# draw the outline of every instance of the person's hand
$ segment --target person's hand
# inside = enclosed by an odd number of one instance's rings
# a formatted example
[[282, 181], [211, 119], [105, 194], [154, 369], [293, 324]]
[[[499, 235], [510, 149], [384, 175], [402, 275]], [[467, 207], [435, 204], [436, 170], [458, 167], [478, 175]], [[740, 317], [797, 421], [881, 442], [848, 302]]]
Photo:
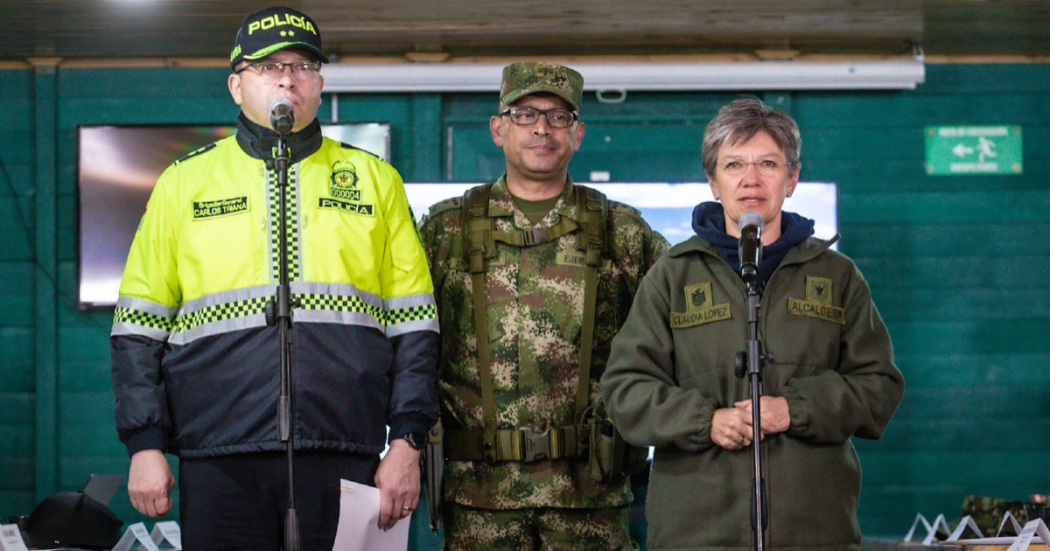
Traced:
[[396, 439], [391, 442], [389, 450], [379, 466], [375, 478], [376, 487], [380, 490], [380, 508], [379, 527], [386, 531], [392, 528], [400, 519], [408, 517], [417, 506], [420, 493], [420, 452], [414, 449], [403, 439]]
[[132, 456], [128, 480], [128, 491], [131, 502], [135, 509], [141, 513], [156, 518], [164, 517], [172, 509], [172, 500], [169, 495], [175, 483], [172, 471], [162, 451], [155, 449], [148, 449], [137, 452]]
[[724, 408], [715, 410], [711, 425], [711, 439], [717, 445], [727, 450], [738, 450], [749, 446], [753, 438], [751, 414], [740, 408], [735, 407], [731, 408]]
[[[760, 428], [762, 436], [784, 432], [790, 427], [790, 415], [788, 401], [784, 397], [761, 396]], [[747, 412], [749, 419], [752, 415], [751, 399], [734, 403], [735, 407]]]

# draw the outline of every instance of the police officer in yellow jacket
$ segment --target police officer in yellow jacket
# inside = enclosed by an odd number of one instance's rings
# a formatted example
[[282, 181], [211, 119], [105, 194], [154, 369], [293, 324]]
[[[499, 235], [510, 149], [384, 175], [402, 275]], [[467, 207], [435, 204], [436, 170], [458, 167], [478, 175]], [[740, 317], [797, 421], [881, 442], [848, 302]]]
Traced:
[[[304, 550], [332, 549], [339, 510], [339, 478], [375, 485], [381, 490], [381, 525], [388, 528], [411, 513], [419, 497], [419, 445], [439, 412], [435, 387], [438, 336], [432, 284], [399, 174], [388, 164], [368, 153], [322, 137], [316, 115], [321, 102], [323, 53], [318, 25], [305, 15], [288, 8], [270, 8], [247, 16], [239, 32], [231, 58], [230, 93], [241, 109], [236, 136], [218, 141], [175, 162], [160, 177], [134, 239], [120, 289], [111, 341], [117, 429], [130, 454], [129, 492], [133, 505], [144, 514], [163, 517], [170, 509], [174, 478], [163, 453], [180, 456], [179, 496], [184, 546], [188, 549], [278, 549], [282, 541], [282, 518], [287, 505], [287, 468], [277, 426], [280, 367], [277, 329], [267, 325], [265, 311], [279, 280], [279, 258], [286, 253], [293, 304], [291, 386], [297, 501]], [[296, 121], [288, 140], [290, 153], [287, 211], [287, 251], [279, 251], [277, 184], [272, 162], [276, 136], [269, 128], [269, 104], [280, 97], [295, 105]], [[388, 426], [390, 450], [380, 463]]]

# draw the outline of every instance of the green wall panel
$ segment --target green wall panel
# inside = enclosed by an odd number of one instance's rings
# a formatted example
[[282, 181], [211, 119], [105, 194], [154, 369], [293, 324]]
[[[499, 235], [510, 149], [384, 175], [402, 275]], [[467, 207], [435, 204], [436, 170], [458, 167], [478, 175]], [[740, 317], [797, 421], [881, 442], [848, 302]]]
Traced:
[[[225, 68], [115, 68], [111, 69], [63, 69], [59, 76], [59, 84], [63, 92], [63, 100], [70, 98], [91, 98], [101, 102], [140, 99], [171, 98], [188, 101], [198, 98], [225, 98], [233, 105], [228, 92], [227, 78], [231, 71]], [[191, 113], [170, 113], [169, 117], [193, 118]]]
[[906, 393], [910, 394], [911, 388], [952, 387], [959, 385], [974, 385], [982, 387], [989, 384], [1008, 385], [1028, 385], [1042, 389], [1050, 388], [1050, 369], [1033, 369], [1033, 366], [1050, 366], [1050, 352], [1033, 352], [1017, 351], [978, 353], [951, 352], [947, 353], [921, 350], [902, 352], [898, 350], [896, 354], [897, 362], [907, 374], [907, 386]]
[[1015, 225], [1031, 222], [1050, 222], [1050, 194], [1043, 190], [1019, 190], [1008, 193], [993, 190], [979, 192], [893, 193], [840, 193], [840, 218], [859, 224], [891, 224], [910, 223], [931, 225], [945, 223], [951, 224], [967, 221], [975, 224], [1001, 222], [1009, 222]]
[[[28, 515], [31, 511], [36, 502], [32, 488], [27, 489], [8, 489], [0, 490], [0, 514], [5, 519], [15, 515]], [[0, 458], [0, 470], [8, 470], [23, 474], [23, 478], [32, 482], [33, 468], [31, 460], [11, 460], [4, 458]]]
[[[981, 294], [997, 292], [1003, 293], [999, 307], [1000, 315], [1009, 315], [1013, 308], [1025, 308], [1013, 294], [1018, 287], [1030, 287], [1022, 290], [1035, 296], [1045, 291], [1038, 288], [1045, 284], [1046, 273], [1050, 273], [1050, 255], [1034, 255], [1026, 257], [1022, 261], [1017, 257], [987, 258], [979, 256], [939, 257], [932, 251], [927, 255], [920, 246], [911, 249], [900, 247], [901, 251], [911, 251], [915, 255], [923, 254], [926, 258], [921, 262], [901, 262], [886, 258], [853, 257], [867, 279], [877, 287], [880, 309], [884, 310], [884, 318], [890, 311], [895, 316], [891, 319], [909, 319], [912, 315], [907, 305], [903, 304], [898, 308], [891, 308], [882, 300], [894, 300], [887, 297], [887, 292], [900, 292], [903, 298], [909, 290], [927, 291], [931, 299], [938, 300], [938, 293], [945, 295], [956, 293], [961, 290]], [[944, 274], [953, 274], [949, 279]]]
[[[447, 180], [469, 182], [493, 181], [503, 173], [505, 166], [502, 150], [492, 142], [491, 133], [487, 125], [481, 123], [467, 124], [462, 122], [447, 126], [446, 133], [451, 137], [452, 149], [451, 155], [452, 165]], [[570, 166], [570, 173], [576, 173], [575, 166]]]
[[[1044, 289], [1023, 288], [973, 289], [955, 288], [951, 291], [944, 288], [891, 291], [881, 290], [877, 293], [878, 307], [885, 314], [888, 321], [928, 319], [979, 319], [992, 321], [1019, 318], [1036, 319], [1050, 311], [1050, 294]], [[1042, 269], [1044, 274], [1050, 273], [1050, 257], [1040, 265], [1030, 267], [1034, 269]]]
[[[804, 140], [808, 130], [817, 128], [826, 129], [847, 129], [860, 130], [875, 137], [884, 136], [887, 129], [914, 127], [918, 125], [951, 125], [964, 116], [970, 124], [986, 125], [1022, 124], [1033, 120], [1033, 116], [1050, 113], [1050, 97], [1042, 94], [1024, 94], [1011, 90], [991, 97], [984, 95], [939, 94], [935, 95], [908, 93], [895, 94], [891, 92], [850, 94], [798, 95], [793, 103], [792, 110], [807, 123], [802, 129]], [[989, 102], [995, 103], [994, 109], [989, 109]]]
[[33, 224], [34, 216], [32, 207], [33, 203], [32, 197], [27, 195], [9, 195], [0, 195], [0, 235], [5, 236], [4, 246], [0, 248], [0, 262], [8, 262], [32, 258], [32, 250], [33, 236], [31, 230]]
[[33, 192], [34, 214], [33, 254], [37, 283], [34, 289], [34, 351], [35, 385], [34, 446], [35, 496], [40, 499], [54, 492], [58, 475], [56, 413], [61, 400], [57, 390], [57, 337], [55, 280], [57, 273], [57, 233], [58, 219], [56, 173], [57, 118], [59, 90], [57, 82], [58, 69], [53, 66], [38, 66], [33, 68], [33, 80], [34, 188]]
[[1020, 93], [1035, 94], [1043, 94], [1050, 93], [1050, 79], [1045, 78], [1047, 74], [1047, 66], [1038, 64], [927, 64], [927, 79], [917, 92], [926, 95], [941, 95], [945, 94], [990, 96], [989, 102], [999, 95]]
[[[1008, 213], [1002, 213], [1003, 223], [943, 224], [922, 227], [921, 231], [914, 225], [860, 225], [840, 216], [840, 232], [843, 236], [841, 249], [856, 260], [868, 257], [880, 257], [889, 261], [905, 261], [917, 263], [929, 257], [977, 257], [989, 262], [995, 262], [994, 257], [1008, 258], [1029, 255], [1043, 256], [1050, 255], [1050, 240], [1046, 239], [1050, 232], [1050, 223], [1032, 222], [1021, 224], [1011, 224], [1008, 220]], [[951, 273], [951, 279], [968, 276], [964, 270]], [[983, 270], [984, 266], [971, 266], [970, 270]], [[900, 251], [908, 254], [901, 258]]]
[[30, 124], [25, 112], [26, 107], [12, 102], [0, 102], [0, 108], [4, 108], [11, 117], [6, 129], [0, 131], [0, 139], [4, 145], [0, 153], [0, 159], [3, 163], [0, 175], [4, 180], [0, 185], [0, 195], [11, 194], [10, 183], [20, 194], [26, 192], [33, 181], [24, 177], [31, 155], [32, 145], [28, 137], [29, 130], [24, 126]]
[[[927, 177], [925, 173], [925, 162], [922, 156], [905, 159], [862, 158], [858, 159], [814, 159], [807, 156], [808, 148], [803, 144], [803, 165], [801, 173], [802, 180], [839, 182], [851, 192], [883, 192], [890, 190], [897, 192], [951, 192], [995, 190], [1003, 191], [1033, 189], [1042, 189], [1045, 185], [1045, 174], [1050, 173], [1050, 159], [1037, 157], [1050, 147], [1050, 143], [1046, 143], [1045, 149], [1028, 152], [1030, 139], [1025, 134], [1025, 144], [1024, 173], [1007, 177], [1001, 176], [975, 176], [964, 178], [940, 177]], [[785, 208], [790, 208], [790, 200]]]
[[0, 359], [0, 375], [2, 375], [2, 386], [0, 392], [20, 392], [32, 393], [34, 389], [33, 351], [31, 346], [26, 345], [31, 342], [32, 330], [19, 327], [2, 327], [0, 331]]
[[[30, 264], [26, 262], [7, 262], [0, 260], [0, 281], [4, 282], [0, 295], [0, 327], [8, 327], [27, 326], [31, 325], [32, 298], [33, 283]], [[4, 358], [3, 350], [0, 350], [0, 358]]]

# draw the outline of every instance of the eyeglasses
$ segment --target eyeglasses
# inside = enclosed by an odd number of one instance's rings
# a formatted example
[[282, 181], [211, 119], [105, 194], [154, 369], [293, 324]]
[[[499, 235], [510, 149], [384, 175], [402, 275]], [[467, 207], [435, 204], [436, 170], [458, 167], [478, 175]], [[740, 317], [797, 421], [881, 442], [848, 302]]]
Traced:
[[781, 169], [787, 165], [771, 159], [759, 160], [761, 161], [747, 162], [734, 160], [728, 161], [720, 168], [720, 171], [727, 176], [734, 177], [743, 175], [746, 171], [749, 165], [754, 165], [759, 175], [766, 176], [775, 176], [781, 174]]
[[266, 61], [251, 63], [234, 72], [234, 74], [239, 74], [250, 68], [265, 79], [273, 81], [279, 80], [284, 74], [285, 67], [290, 68], [292, 77], [301, 80], [306, 80], [319, 73], [322, 64], [317, 62], [299, 61], [288, 63]]
[[512, 122], [521, 126], [530, 126], [536, 124], [541, 114], [545, 116], [548, 125], [554, 128], [566, 128], [570, 126], [578, 119], [578, 115], [574, 112], [562, 109], [556, 109], [542, 110], [529, 107], [512, 107], [500, 113], [500, 117], [509, 115]]

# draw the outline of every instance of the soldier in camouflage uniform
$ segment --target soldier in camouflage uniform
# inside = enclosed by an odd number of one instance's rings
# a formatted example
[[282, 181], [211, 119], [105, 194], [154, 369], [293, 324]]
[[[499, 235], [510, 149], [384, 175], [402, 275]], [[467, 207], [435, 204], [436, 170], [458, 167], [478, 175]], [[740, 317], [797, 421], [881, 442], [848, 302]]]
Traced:
[[[491, 117], [490, 128], [495, 144], [504, 150], [508, 170], [476, 204], [494, 233], [505, 237], [492, 241], [481, 280], [471, 273], [469, 252], [473, 221], [463, 219], [473, 193], [435, 204], [422, 224], [421, 233], [435, 285], [442, 339], [439, 382], [447, 461], [444, 479], [445, 549], [534, 549], [613, 550], [635, 548], [628, 535], [630, 488], [624, 475], [602, 482], [590, 478], [585, 446], [573, 447], [581, 396], [592, 406], [600, 395], [598, 383], [607, 363], [611, 340], [626, 318], [635, 291], [650, 266], [669, 249], [666, 239], [649, 227], [635, 208], [591, 195], [586, 209], [577, 198], [589, 192], [569, 179], [566, 167], [584, 135], [584, 124], [578, 120], [583, 84], [582, 76], [571, 68], [541, 63], [515, 63], [504, 68], [499, 115]], [[591, 218], [604, 234], [600, 264], [585, 258], [587, 230], [565, 230], [584, 223], [584, 211], [601, 205], [601, 215]], [[484, 374], [490, 374], [495, 427], [502, 438], [499, 453], [480, 445], [486, 424]], [[587, 264], [598, 267], [592, 324], [584, 320]], [[483, 304], [488, 351], [480, 351], [474, 304]], [[581, 342], [592, 342], [587, 379], [579, 389]], [[509, 452], [503, 444], [520, 442], [520, 451], [535, 444], [540, 454]], [[456, 434], [479, 443], [477, 451], [456, 443]], [[489, 355], [488, 370], [479, 368], [479, 355]], [[517, 244], [507, 243], [524, 234], [530, 235]], [[475, 289], [474, 281], [483, 281], [484, 289]]]
[[[1003, 499], [970, 495], [964, 498], [962, 509], [962, 516], [970, 515], [985, 537], [991, 537], [997, 535], [1001, 524], [1008, 511], [1022, 526], [1030, 520], [1038, 517], [1040, 512], [1045, 512], [1045, 506], [1034, 502], [1012, 501]], [[1008, 532], [1012, 532], [1012, 527], [1007, 522]]]

